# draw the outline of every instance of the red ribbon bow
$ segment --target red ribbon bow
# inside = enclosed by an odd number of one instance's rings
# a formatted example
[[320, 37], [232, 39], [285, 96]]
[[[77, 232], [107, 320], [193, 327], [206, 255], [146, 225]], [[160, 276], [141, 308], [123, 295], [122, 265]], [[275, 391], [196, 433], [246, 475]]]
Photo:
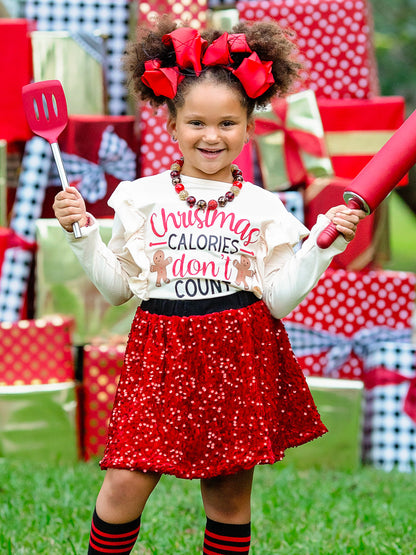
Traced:
[[207, 41], [202, 39], [201, 36], [197, 30], [191, 28], [183, 27], [175, 30], [170, 33], [163, 36], [162, 40], [164, 44], [168, 45], [172, 44], [174, 48], [177, 62], [179, 68], [184, 69], [191, 68], [195, 71], [196, 75], [200, 74], [202, 69], [201, 64], [202, 51], [206, 48]]
[[159, 96], [165, 96], [171, 99], [175, 97], [179, 83], [184, 79], [184, 76], [180, 74], [177, 67], [164, 67], [162, 68], [159, 60], [151, 60], [145, 62], [145, 70], [141, 80]]
[[287, 100], [279, 98], [272, 101], [272, 108], [278, 120], [256, 118], [255, 125], [255, 134], [260, 135], [269, 134], [281, 130], [284, 134], [284, 141], [283, 148], [287, 174], [290, 182], [293, 185], [307, 181], [307, 172], [300, 154], [300, 149], [316, 157], [321, 157], [325, 155], [325, 144], [323, 138], [318, 137], [310, 132], [298, 129], [290, 129], [287, 125], [287, 121], [288, 104]]
[[[224, 33], [210, 45], [207, 48], [207, 41], [203, 39], [197, 30], [184, 27], [162, 36], [162, 40], [165, 45], [173, 45], [178, 67], [163, 68], [159, 60], [152, 60], [145, 63], [145, 71], [142, 77], [142, 81], [153, 90], [156, 95], [172, 98], [176, 95], [177, 87], [184, 77], [180, 74], [179, 69], [193, 69], [196, 75], [200, 75], [202, 68], [202, 64], [206, 66], [221, 65], [228, 69], [238, 78], [249, 97], [256, 98], [261, 95], [275, 82], [272, 72], [272, 61], [262, 62], [256, 53], [252, 51], [247, 43], [245, 35], [241, 33], [232, 34]], [[252, 53], [235, 69], [230, 65], [234, 63], [231, 53]]]
[[396, 385], [406, 382], [410, 382], [408, 391], [403, 404], [403, 410], [416, 424], [416, 377], [410, 378], [399, 373], [382, 367], [377, 367], [365, 373], [363, 380], [366, 389], [372, 389], [377, 386]]

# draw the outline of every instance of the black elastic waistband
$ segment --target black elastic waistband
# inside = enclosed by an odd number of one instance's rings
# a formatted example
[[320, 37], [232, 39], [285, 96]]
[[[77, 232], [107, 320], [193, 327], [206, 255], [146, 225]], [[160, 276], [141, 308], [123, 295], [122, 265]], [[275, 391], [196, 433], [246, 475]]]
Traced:
[[171, 316], [186, 316], [203, 315], [226, 310], [244, 308], [260, 300], [251, 292], [244, 291], [240, 291], [236, 293], [219, 297], [191, 300], [176, 300], [152, 298], [141, 303], [141, 309], [147, 312], [160, 315]]

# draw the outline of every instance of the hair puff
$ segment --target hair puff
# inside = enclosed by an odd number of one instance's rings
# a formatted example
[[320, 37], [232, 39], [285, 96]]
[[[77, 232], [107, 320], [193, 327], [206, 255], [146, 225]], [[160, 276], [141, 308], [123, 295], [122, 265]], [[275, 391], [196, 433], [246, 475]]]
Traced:
[[[277, 23], [271, 22], [239, 23], [232, 29], [231, 33], [243, 33], [249, 46], [259, 57], [261, 61], [272, 61], [272, 72], [275, 82], [260, 96], [256, 98], [249, 98], [238, 80], [227, 70], [220, 66], [212, 66], [205, 68], [199, 77], [187, 74], [178, 88], [177, 94], [172, 101], [164, 96], [157, 96], [142, 80], [146, 61], [158, 59], [163, 67], [172, 67], [176, 65], [175, 53], [172, 45], [163, 44], [162, 37], [176, 29], [178, 25], [168, 16], [162, 16], [153, 27], [139, 26], [137, 34], [137, 40], [128, 45], [123, 61], [123, 67], [127, 74], [129, 87], [140, 100], [148, 101], [155, 107], [167, 104], [171, 112], [175, 112], [176, 106], [182, 105], [187, 88], [202, 78], [207, 77], [214, 79], [219, 83], [226, 83], [240, 91], [243, 101], [250, 113], [256, 108], [264, 107], [275, 95], [282, 96], [289, 92], [294, 82], [298, 77], [301, 65], [295, 58], [296, 47], [292, 41], [293, 35], [288, 31], [281, 28]], [[225, 32], [209, 28], [201, 33], [202, 38], [210, 44]]]

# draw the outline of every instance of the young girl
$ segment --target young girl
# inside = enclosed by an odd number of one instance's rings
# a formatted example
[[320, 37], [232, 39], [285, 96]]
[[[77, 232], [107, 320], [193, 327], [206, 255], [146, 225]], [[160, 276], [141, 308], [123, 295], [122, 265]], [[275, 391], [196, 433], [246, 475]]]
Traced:
[[[326, 433], [281, 321], [308, 293], [335, 255], [343, 251], [365, 213], [342, 206], [334, 207], [309, 231], [286, 210], [277, 196], [246, 181], [234, 162], [253, 131], [253, 109], [266, 105], [273, 95], [286, 93], [299, 72], [290, 40], [275, 24], [238, 25], [232, 34], [209, 31], [202, 35], [190, 28], [179, 28], [163, 18], [154, 30], [143, 31], [137, 43], [129, 47], [126, 62], [137, 96], [158, 106], [167, 103], [169, 113], [167, 128], [184, 157], [174, 162], [169, 172], [120, 184], [108, 202], [115, 209], [114, 229], [108, 249], [101, 240], [95, 219], [85, 211], [85, 204], [75, 187], [56, 195], [54, 211], [87, 274], [109, 302], [120, 305], [135, 295], [140, 305], [133, 320], [109, 429], [107, 446], [100, 466], [107, 471], [94, 510], [88, 554], [130, 553], [139, 532], [141, 516], [148, 498], [163, 473], [200, 481], [202, 497], [207, 518], [203, 551], [206, 555], [250, 552], [250, 500], [254, 466], [282, 460], [285, 449], [307, 442]], [[332, 220], [341, 235], [326, 251], [317, 248], [316, 237]], [[70, 230], [77, 220], [82, 228], [82, 239], [74, 239]], [[308, 238], [295, 253], [292, 247], [309, 234]]]

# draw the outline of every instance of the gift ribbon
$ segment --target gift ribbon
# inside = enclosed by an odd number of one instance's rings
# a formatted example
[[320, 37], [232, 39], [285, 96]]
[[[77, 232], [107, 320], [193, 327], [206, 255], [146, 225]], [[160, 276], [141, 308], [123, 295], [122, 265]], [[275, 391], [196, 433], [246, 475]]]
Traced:
[[[136, 177], [136, 154], [131, 150], [126, 141], [118, 136], [114, 131], [113, 126], [108, 126], [103, 133], [98, 153], [98, 164], [89, 161], [77, 155], [62, 152], [62, 160], [70, 183], [75, 184], [86, 201], [93, 203], [105, 197], [107, 190], [107, 182], [104, 174], [109, 174], [123, 180], [134, 180]], [[58, 176], [55, 167], [53, 169], [52, 184], [59, 184]]]
[[379, 326], [360, 329], [356, 333], [349, 337], [342, 334], [333, 334], [329, 332], [321, 330], [316, 330], [303, 325], [289, 321], [285, 321], [285, 327], [288, 333], [293, 350], [296, 356], [301, 357], [313, 354], [317, 354], [327, 351], [327, 363], [324, 369], [324, 375], [330, 375], [341, 369], [353, 352], [362, 360], [373, 344], [389, 341], [408, 342], [411, 338], [411, 328], [401, 329], [395, 329]]
[[372, 389], [378, 386], [394, 385], [398, 385], [405, 382], [409, 382], [409, 387], [403, 405], [403, 410], [416, 424], [416, 376], [412, 378], [403, 375], [395, 371], [381, 367], [377, 367], [365, 373], [363, 378], [365, 389]]
[[284, 136], [283, 145], [284, 156], [288, 178], [291, 184], [297, 184], [307, 181], [307, 173], [300, 152], [302, 150], [315, 157], [322, 157], [326, 155], [326, 149], [324, 139], [316, 136], [311, 132], [306, 131], [289, 127], [287, 121], [289, 105], [286, 99], [277, 98], [270, 103], [276, 119], [255, 118], [255, 132], [258, 136], [282, 131]]

